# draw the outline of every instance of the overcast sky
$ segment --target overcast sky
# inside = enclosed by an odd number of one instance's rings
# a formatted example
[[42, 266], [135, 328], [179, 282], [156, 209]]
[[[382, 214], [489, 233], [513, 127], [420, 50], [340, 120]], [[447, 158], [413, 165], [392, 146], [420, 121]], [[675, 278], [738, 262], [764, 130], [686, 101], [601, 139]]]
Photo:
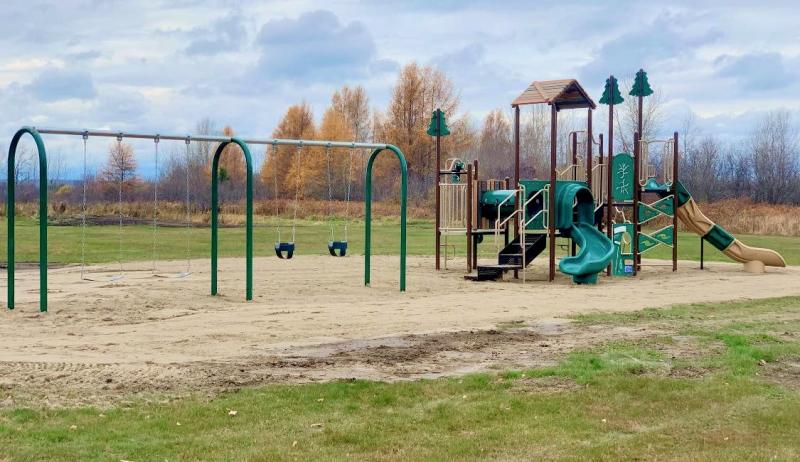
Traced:
[[320, 116], [333, 90], [344, 84], [366, 86], [373, 106], [385, 107], [400, 66], [411, 61], [438, 66], [450, 75], [460, 92], [463, 107], [477, 120], [492, 108], [504, 107], [533, 80], [577, 77], [597, 101], [608, 73], [629, 79], [641, 66], [649, 72], [651, 85], [663, 89], [671, 125], [690, 110], [700, 117], [704, 131], [726, 137], [746, 131], [759, 112], [775, 108], [800, 109], [800, 14], [797, 2], [713, 1], [628, 2], [498, 1], [433, 0], [427, 1], [247, 1], [157, 0], [145, 1], [61, 0], [57, 1], [5, 0], [0, 11], [0, 128], [5, 146], [14, 130], [24, 124], [186, 133], [200, 117], [208, 116], [246, 136], [267, 136], [288, 105], [306, 100]]

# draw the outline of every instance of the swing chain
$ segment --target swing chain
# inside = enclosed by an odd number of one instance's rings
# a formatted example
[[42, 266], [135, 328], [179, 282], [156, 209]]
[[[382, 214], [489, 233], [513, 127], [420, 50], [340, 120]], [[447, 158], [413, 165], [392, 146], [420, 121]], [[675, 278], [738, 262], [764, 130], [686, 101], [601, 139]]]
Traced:
[[303, 144], [302, 140], [301, 140], [296, 151], [296, 182], [295, 195], [293, 216], [292, 227], [292, 242], [295, 242], [296, 234], [296, 223], [299, 204], [299, 196], [301, 185], [302, 174], [301, 169], [301, 156], [303, 148]]
[[[332, 215], [333, 209], [333, 196], [332, 185], [331, 162], [331, 144], [327, 143], [325, 148], [326, 162], [327, 181], [328, 191], [328, 203], [327, 205], [329, 220]], [[330, 230], [330, 241], [334, 241], [334, 225], [331, 221]]]
[[355, 148], [355, 141], [353, 141], [349, 150], [348, 163], [347, 187], [346, 192], [346, 205], [345, 216], [344, 237], [345, 241], [349, 240], [347, 235], [348, 231], [349, 210], [350, 206], [352, 189], [352, 178], [353, 160]]

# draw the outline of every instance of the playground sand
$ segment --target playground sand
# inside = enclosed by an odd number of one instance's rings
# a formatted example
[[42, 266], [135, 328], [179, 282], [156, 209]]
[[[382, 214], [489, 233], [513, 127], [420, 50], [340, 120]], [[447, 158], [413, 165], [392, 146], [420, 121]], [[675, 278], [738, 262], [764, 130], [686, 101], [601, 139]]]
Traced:
[[[220, 260], [220, 297], [209, 296], [209, 263], [194, 260], [189, 278], [152, 277], [150, 263], [126, 264], [126, 278], [113, 282], [80, 282], [78, 268], [68, 267], [50, 270], [50, 313], [38, 313], [38, 271], [17, 271], [17, 310], [0, 312], [0, 394], [0, 405], [9, 406], [30, 401], [51, 406], [110, 402], [134, 396], [156, 396], [215, 391], [262, 383], [357, 378], [394, 380], [455, 374], [499, 367], [518, 367], [548, 364], [573, 347], [610, 339], [633, 338], [648, 334], [631, 330], [578, 327], [562, 319], [571, 314], [601, 311], [624, 311], [682, 303], [750, 299], [800, 294], [797, 284], [800, 267], [769, 269], [767, 274], [745, 274], [739, 264], [711, 262], [703, 272], [695, 262], [681, 262], [677, 274], [666, 267], [647, 267], [637, 279], [601, 277], [596, 286], [575, 286], [560, 273], [553, 284], [546, 283], [546, 262], [538, 262], [527, 272], [527, 284], [516, 281], [477, 283], [463, 280], [463, 268], [434, 272], [432, 258], [414, 257], [408, 260], [408, 293], [398, 292], [398, 257], [373, 257], [372, 287], [364, 287], [362, 257], [299, 256], [289, 261], [256, 258], [254, 302], [244, 302], [244, 262], [241, 258]], [[181, 262], [159, 262], [159, 268], [166, 276], [183, 270]]]

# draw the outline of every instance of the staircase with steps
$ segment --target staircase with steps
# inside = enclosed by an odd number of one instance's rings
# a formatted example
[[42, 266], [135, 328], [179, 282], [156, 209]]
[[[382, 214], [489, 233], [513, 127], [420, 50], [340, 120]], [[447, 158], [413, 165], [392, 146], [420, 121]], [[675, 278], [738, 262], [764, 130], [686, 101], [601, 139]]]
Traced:
[[496, 280], [502, 277], [505, 272], [509, 271], [522, 269], [532, 262], [546, 247], [546, 234], [529, 234], [525, 236], [525, 242], [524, 263], [520, 236], [517, 237], [498, 253], [498, 264], [494, 265], [477, 265], [476, 272], [465, 275], [465, 279], [476, 281]]

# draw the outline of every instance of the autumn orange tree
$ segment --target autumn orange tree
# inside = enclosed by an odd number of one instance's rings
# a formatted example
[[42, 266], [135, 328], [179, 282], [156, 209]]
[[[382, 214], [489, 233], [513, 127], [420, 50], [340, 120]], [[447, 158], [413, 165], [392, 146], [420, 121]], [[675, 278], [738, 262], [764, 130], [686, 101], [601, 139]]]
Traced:
[[[343, 117], [351, 134], [351, 140], [358, 142], [380, 141], [374, 138], [374, 126], [373, 121], [374, 115], [369, 106], [369, 98], [363, 86], [350, 87], [346, 85], [334, 92], [331, 99], [331, 109]], [[347, 152], [346, 164], [340, 166], [343, 170], [339, 175], [346, 179], [349, 174], [352, 199], [361, 198], [363, 189], [363, 173], [369, 153], [363, 150], [354, 150], [352, 157], [353, 166], [350, 169], [350, 151]], [[340, 157], [346, 154], [339, 153]]]
[[130, 195], [135, 192], [141, 182], [136, 173], [137, 164], [133, 147], [129, 144], [122, 142], [112, 142], [109, 146], [107, 159], [105, 164], [102, 168], [99, 177], [104, 195], [109, 199], [113, 199], [118, 195], [121, 187], [123, 196]]
[[[350, 153], [348, 149], [337, 148], [331, 150], [326, 154], [324, 153], [314, 165], [313, 171], [321, 176], [326, 199], [328, 198], [328, 174], [330, 174], [331, 189], [330, 193], [334, 199], [341, 199], [345, 197], [349, 177], [350, 181], [356, 175], [353, 169], [349, 169]], [[325, 111], [319, 131], [319, 138], [324, 140], [337, 141], [354, 141], [355, 136], [345, 114], [332, 105]], [[356, 153], [354, 151], [354, 163]]]
[[[309, 176], [302, 166], [313, 156], [310, 149], [306, 148], [306, 152], [301, 155], [299, 169], [297, 164], [296, 153], [296, 148], [289, 146], [280, 146], [276, 147], [268, 146], [260, 173], [261, 181], [271, 192], [271, 197], [282, 197], [287, 198], [294, 197], [296, 188], [300, 188], [299, 192], [301, 196], [306, 194], [305, 187]], [[272, 138], [291, 139], [313, 139], [317, 136], [313, 113], [309, 105], [304, 102], [302, 104], [290, 106], [272, 134]]]
[[332, 96], [330, 109], [339, 114], [343, 119], [350, 132], [353, 141], [363, 142], [368, 140], [370, 136], [370, 127], [371, 117], [369, 106], [369, 99], [363, 86], [357, 86], [353, 88], [346, 85], [340, 89], [335, 91]]
[[[392, 99], [385, 115], [376, 122], [376, 136], [380, 139], [396, 145], [404, 152], [409, 165], [409, 193], [412, 198], [422, 198], [431, 191], [435, 181], [435, 147], [433, 139], [425, 133], [432, 111], [437, 108], [443, 109], [450, 122], [451, 135], [443, 140], [443, 149], [446, 156], [463, 148], [465, 143], [473, 140], [469, 134], [468, 119], [464, 116], [458, 117], [459, 98], [452, 81], [441, 71], [430, 66], [420, 66], [415, 63], [410, 63], [402, 68], [393, 92]], [[387, 157], [375, 164], [376, 176], [386, 187], [388, 182], [396, 178], [396, 161]]]

